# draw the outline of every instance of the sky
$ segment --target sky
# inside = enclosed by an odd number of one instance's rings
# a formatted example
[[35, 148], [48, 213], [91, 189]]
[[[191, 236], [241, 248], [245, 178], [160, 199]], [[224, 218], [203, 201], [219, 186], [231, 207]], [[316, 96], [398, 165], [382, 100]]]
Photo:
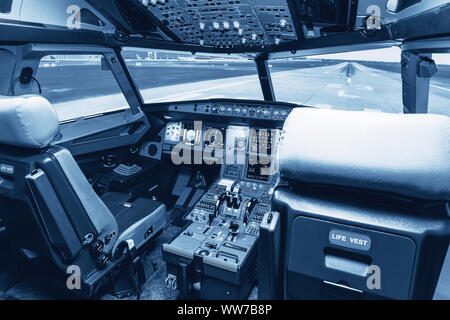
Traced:
[[[400, 62], [401, 53], [401, 49], [398, 47], [390, 47], [392, 48], [378, 49], [374, 50], [358, 51], [343, 53], [332, 54], [312, 56], [308, 58], [315, 59], [333, 59], [346, 60], [369, 61], [399, 62]], [[432, 56], [435, 60], [436, 64], [445, 64], [450, 65], [450, 54], [436, 54]]]

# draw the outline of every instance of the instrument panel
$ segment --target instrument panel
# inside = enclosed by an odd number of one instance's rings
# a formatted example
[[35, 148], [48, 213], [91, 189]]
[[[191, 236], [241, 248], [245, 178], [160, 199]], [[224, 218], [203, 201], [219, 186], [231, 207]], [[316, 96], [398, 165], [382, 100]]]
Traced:
[[221, 123], [216, 123], [197, 121], [180, 121], [166, 124], [162, 149], [164, 154], [173, 158], [179, 156], [183, 164], [216, 164], [222, 166], [221, 172], [222, 176], [234, 179], [245, 179], [263, 182], [270, 182], [277, 173], [276, 165], [274, 161], [280, 135], [280, 130], [237, 125], [229, 125]]

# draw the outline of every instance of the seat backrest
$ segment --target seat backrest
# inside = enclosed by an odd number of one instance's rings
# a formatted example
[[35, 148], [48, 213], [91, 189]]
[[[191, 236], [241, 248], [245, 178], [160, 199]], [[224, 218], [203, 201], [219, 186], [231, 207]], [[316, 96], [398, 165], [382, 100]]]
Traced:
[[[280, 181], [273, 195], [272, 208], [280, 213], [280, 227], [281, 246], [271, 251], [283, 251], [283, 259], [284, 297], [290, 299], [365, 298], [432, 299], [449, 244], [450, 234], [449, 212], [450, 188], [450, 120], [447, 116], [429, 115], [406, 115], [340, 111], [299, 108], [294, 110], [285, 122], [278, 154]], [[381, 271], [381, 288], [371, 288], [367, 283], [369, 270], [378, 266]]]
[[[35, 251], [39, 255], [48, 256], [62, 268], [78, 259], [84, 260], [90, 245], [96, 238], [104, 242], [104, 252], [111, 252], [117, 238], [117, 224], [113, 216], [92, 188], [69, 151], [61, 147], [50, 145], [59, 131], [59, 122], [56, 112], [48, 101], [39, 96], [25, 96], [21, 97], [0, 97], [0, 199], [9, 209], [1, 212], [13, 241], [17, 247]], [[22, 230], [29, 230], [25, 238]], [[24, 213], [25, 210], [31, 211], [32, 215]]]

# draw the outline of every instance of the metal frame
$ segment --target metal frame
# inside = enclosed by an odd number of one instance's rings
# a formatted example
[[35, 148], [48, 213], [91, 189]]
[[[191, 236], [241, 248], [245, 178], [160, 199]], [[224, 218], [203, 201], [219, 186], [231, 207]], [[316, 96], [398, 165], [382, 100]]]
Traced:
[[260, 56], [255, 59], [256, 66], [260, 83], [261, 88], [264, 98], [265, 101], [274, 101], [276, 100], [272, 82], [271, 75], [266, 56]]
[[427, 39], [418, 41], [406, 42], [401, 46], [402, 50], [402, 64], [403, 97], [404, 113], [427, 113], [429, 100], [430, 81], [432, 77], [436, 72], [437, 68], [432, 58], [432, 53], [450, 53], [450, 36], [436, 39]]

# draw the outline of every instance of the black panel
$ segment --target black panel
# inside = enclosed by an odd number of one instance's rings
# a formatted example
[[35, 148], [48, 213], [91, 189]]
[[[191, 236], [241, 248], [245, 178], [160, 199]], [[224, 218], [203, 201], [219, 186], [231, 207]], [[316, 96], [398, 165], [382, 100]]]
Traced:
[[11, 12], [13, 0], [2, 0], [0, 3], [0, 13], [9, 13]]

